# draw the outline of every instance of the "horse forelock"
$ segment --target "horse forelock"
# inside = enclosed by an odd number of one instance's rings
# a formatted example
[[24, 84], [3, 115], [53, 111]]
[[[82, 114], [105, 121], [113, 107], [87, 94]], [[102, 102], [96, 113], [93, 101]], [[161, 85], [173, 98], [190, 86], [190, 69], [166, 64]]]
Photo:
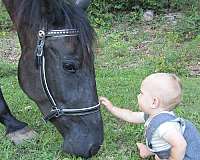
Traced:
[[80, 34], [80, 41], [84, 51], [84, 56], [86, 60], [94, 55], [93, 54], [92, 50], [93, 52], [92, 46], [93, 48], [93, 42], [95, 42], [95, 33], [88, 20], [86, 17], [85, 13], [79, 8], [75, 5], [75, 3], [70, 0], [66, 1], [67, 0], [22, 0], [17, 14], [15, 14], [16, 16], [17, 27], [20, 28], [24, 27], [24, 26], [33, 33], [37, 32], [44, 24], [43, 25], [44, 20], [47, 24], [47, 26], [52, 26], [56, 28], [50, 28], [53, 29], [60, 29], [67, 28], [71, 29], [71, 28], [79, 30]]

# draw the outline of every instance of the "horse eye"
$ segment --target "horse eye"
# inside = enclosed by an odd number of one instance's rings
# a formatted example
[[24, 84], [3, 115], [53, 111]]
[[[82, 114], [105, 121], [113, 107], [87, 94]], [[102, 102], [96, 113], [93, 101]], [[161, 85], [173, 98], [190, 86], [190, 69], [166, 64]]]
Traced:
[[74, 64], [64, 63], [63, 64], [63, 69], [71, 73], [75, 73], [76, 72], [76, 68]]

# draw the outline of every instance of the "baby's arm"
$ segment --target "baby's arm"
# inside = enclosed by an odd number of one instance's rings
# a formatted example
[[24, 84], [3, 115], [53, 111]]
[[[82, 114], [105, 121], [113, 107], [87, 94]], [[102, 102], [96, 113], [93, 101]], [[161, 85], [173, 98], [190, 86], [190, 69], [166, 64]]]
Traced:
[[133, 112], [127, 109], [123, 109], [113, 106], [113, 105], [108, 99], [104, 97], [100, 97], [99, 99], [101, 104], [103, 104], [107, 109], [109, 111], [115, 116], [125, 121], [132, 123], [143, 123], [145, 122], [144, 117], [144, 113], [142, 112]]
[[183, 136], [180, 132], [181, 131], [175, 130], [169, 130], [168, 132], [163, 135], [163, 138], [172, 146], [171, 150], [171, 154], [170, 155], [169, 160], [183, 160], [185, 153], [187, 144]]

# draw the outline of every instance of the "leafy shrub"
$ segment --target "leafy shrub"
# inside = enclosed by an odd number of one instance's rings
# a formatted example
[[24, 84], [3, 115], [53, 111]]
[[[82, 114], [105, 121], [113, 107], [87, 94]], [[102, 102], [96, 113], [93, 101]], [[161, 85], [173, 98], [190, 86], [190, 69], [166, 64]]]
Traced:
[[189, 0], [141, 0], [137, 1], [129, 0], [120, 0], [116, 1], [112, 0], [93, 0], [90, 8], [93, 10], [94, 9], [96, 9], [102, 13], [105, 13], [110, 12], [115, 13], [118, 11], [125, 11], [127, 12], [140, 9], [140, 8], [144, 10], [151, 9], [158, 13], [161, 12], [162, 12], [166, 9], [169, 9], [177, 11], [178, 10], [190, 10], [195, 6], [199, 6], [200, 1], [193, 0], [187, 1]]
[[191, 9], [195, 6], [199, 6], [200, 5], [200, 1], [196, 0], [168, 0], [169, 2], [170, 8], [177, 11], [178, 9], [178, 11], [182, 10], [186, 11], [193, 10]]
[[174, 32], [178, 33], [180, 39], [185, 40], [189, 40], [194, 38], [198, 35], [200, 34], [200, 14], [196, 9], [194, 10], [189, 12], [189, 14], [183, 17], [178, 21], [177, 25], [174, 26]]
[[89, 14], [91, 15], [93, 24], [97, 25], [98, 26], [110, 25], [112, 22], [112, 18], [117, 15], [117, 14], [122, 13], [123, 15], [128, 13], [138, 13], [135, 15], [139, 16], [136, 19], [140, 18], [141, 13], [146, 10], [152, 10], [156, 13], [164, 13], [167, 11], [173, 12], [180, 11], [190, 11], [194, 12], [200, 10], [196, 7], [195, 9], [195, 6], [200, 6], [200, 2], [195, 0], [189, 0], [191, 1], [185, 0], [141, 0], [137, 1], [129, 0], [120, 0], [116, 1], [110, 0], [102, 0], [104, 1], [97, 0], [93, 0], [91, 6], [90, 4]]
[[141, 18], [140, 17], [141, 13], [143, 13], [143, 10], [150, 9], [152, 9], [158, 12], [161, 12], [166, 6], [163, 0], [161, 2], [157, 0], [150, 0], [146, 1], [144, 0], [140, 1], [124, 0], [117, 1], [109, 0], [105, 0], [101, 1], [97, 0], [94, 0], [90, 6], [89, 10], [89, 14], [94, 25], [99, 26], [111, 26], [112, 21], [120, 12], [123, 15], [128, 13], [129, 15], [131, 12], [131, 18], [130, 16], [129, 20], [133, 18], [133, 20], [137, 20]]
[[159, 12], [160, 11], [168, 7], [168, 1], [164, 0], [142, 0], [138, 1], [128, 0], [118, 0], [120, 1], [106, 0], [101, 1], [97, 0], [94, 0], [91, 5], [91, 9], [98, 8], [99, 11], [103, 11], [104, 13], [109, 12], [116, 13], [114, 12], [120, 11], [124, 11], [129, 12], [127, 11], [139, 10], [137, 9], [141, 8], [145, 10], [148, 9], [152, 9]]

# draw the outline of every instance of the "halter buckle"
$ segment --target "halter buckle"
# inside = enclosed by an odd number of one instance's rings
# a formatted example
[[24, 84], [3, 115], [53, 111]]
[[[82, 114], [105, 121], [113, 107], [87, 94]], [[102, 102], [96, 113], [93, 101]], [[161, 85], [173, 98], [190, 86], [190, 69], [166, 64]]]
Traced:
[[43, 52], [45, 41], [45, 31], [41, 30], [39, 30], [38, 34], [37, 45], [35, 50], [36, 58], [36, 64], [37, 70], [39, 67], [40, 65], [41, 67], [42, 61]]
[[51, 119], [55, 117], [59, 117], [59, 116], [63, 115], [63, 113], [62, 109], [60, 109], [56, 107], [52, 107], [52, 109], [49, 113], [49, 114], [44, 117], [43, 119], [46, 124], [50, 119]]
[[60, 109], [56, 107], [56, 108], [52, 110], [56, 112], [55, 118], [56, 117], [61, 117], [59, 116], [63, 115], [63, 113], [62, 109]]

